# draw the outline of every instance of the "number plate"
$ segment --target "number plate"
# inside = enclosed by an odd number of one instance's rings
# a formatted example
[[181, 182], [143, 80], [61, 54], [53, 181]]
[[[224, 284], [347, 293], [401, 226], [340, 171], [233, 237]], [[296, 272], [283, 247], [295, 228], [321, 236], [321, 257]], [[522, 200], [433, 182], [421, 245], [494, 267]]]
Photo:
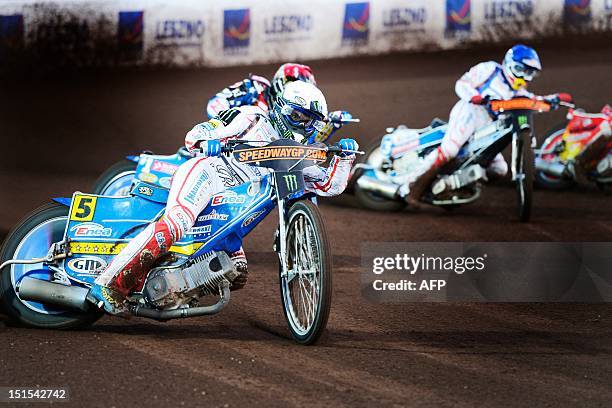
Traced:
[[273, 174], [275, 174], [276, 182], [277, 194], [280, 199], [284, 199], [290, 195], [297, 192], [305, 190], [305, 184], [302, 171], [278, 171]]

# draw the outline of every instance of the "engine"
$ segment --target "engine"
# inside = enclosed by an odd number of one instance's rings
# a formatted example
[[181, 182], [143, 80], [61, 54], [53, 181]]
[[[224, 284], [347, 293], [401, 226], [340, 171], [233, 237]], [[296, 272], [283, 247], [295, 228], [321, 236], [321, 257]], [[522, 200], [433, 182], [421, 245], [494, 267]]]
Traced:
[[177, 266], [168, 266], [156, 268], [152, 270], [145, 284], [143, 292], [146, 301], [156, 307], [166, 309], [181, 306], [206, 295], [217, 293], [221, 284], [224, 280], [230, 283], [239, 275], [226, 252], [211, 252]]

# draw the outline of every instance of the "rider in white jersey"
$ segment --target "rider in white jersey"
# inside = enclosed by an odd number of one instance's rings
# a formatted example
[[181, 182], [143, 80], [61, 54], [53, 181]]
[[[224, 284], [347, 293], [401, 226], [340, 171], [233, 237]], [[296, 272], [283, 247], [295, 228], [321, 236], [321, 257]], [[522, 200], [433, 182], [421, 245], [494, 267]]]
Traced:
[[[197, 125], [187, 134], [185, 144], [188, 149], [197, 156], [182, 164], [174, 175], [164, 216], [150, 224], [129, 243], [113, 260], [95, 282], [87, 296], [90, 301], [112, 314], [127, 315], [124, 299], [133, 289], [141, 285], [153, 263], [162, 255], [194, 225], [197, 217], [206, 207], [213, 196], [229, 188], [263, 176], [268, 173], [267, 169], [238, 163], [233, 157], [221, 156], [221, 145], [229, 139], [243, 139], [251, 144], [267, 143], [280, 138], [290, 138], [305, 144], [315, 130], [324, 126], [328, 112], [324, 96], [314, 85], [301, 81], [295, 81], [286, 85], [281, 96], [277, 98], [268, 114], [256, 106], [243, 106], [225, 111], [212, 120]], [[354, 157], [354, 153], [341, 153], [333, 157], [328, 168], [315, 166], [304, 169], [304, 176], [307, 190], [322, 196], [332, 196], [342, 193], [347, 184]], [[337, 144], [344, 150], [354, 151], [359, 147], [353, 139], [342, 139]], [[245, 278], [235, 283], [242, 286], [246, 282]]]
[[[460, 149], [476, 131], [492, 122], [496, 118], [487, 110], [487, 105], [490, 100], [503, 100], [518, 96], [534, 97], [526, 89], [528, 83], [532, 81], [542, 68], [538, 54], [532, 48], [522, 45], [516, 45], [507, 51], [502, 65], [492, 61], [480, 63], [473, 67], [456, 82], [455, 90], [460, 99], [451, 110], [447, 131], [439, 147], [426, 156], [420, 169], [413, 174], [409, 183], [401, 188], [399, 192], [400, 196], [406, 197], [411, 204], [418, 201], [435, 177], [439, 168], [457, 156]], [[507, 174], [508, 166], [500, 152], [494, 159], [487, 170], [495, 176], [503, 176]]]

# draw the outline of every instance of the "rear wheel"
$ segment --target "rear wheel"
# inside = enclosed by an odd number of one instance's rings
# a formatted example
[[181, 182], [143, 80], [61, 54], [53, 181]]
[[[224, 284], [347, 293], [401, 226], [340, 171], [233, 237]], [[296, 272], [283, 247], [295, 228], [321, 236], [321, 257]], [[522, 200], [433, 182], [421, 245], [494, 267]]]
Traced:
[[[570, 188], [575, 185], [575, 181], [571, 179], [557, 177], [548, 174], [542, 171], [536, 170], [534, 175], [535, 177], [536, 186], [551, 190], [562, 190]], [[543, 143], [541, 147], [541, 151], [555, 151], [557, 147], [564, 142], [562, 138], [568, 122], [562, 122], [557, 125], [547, 132]], [[538, 155], [538, 158], [542, 160], [556, 160], [558, 156], [555, 152], [550, 154]]]
[[[374, 192], [362, 189], [355, 181], [354, 189], [356, 197], [360, 203], [360, 204], [369, 209], [379, 211], [400, 211], [405, 207], [405, 203], [399, 200], [394, 200], [381, 196]], [[381, 172], [383, 157], [380, 147], [378, 143], [366, 150], [366, 154], [364, 160], [364, 164], [371, 166]]]
[[[41, 263], [31, 265], [17, 264], [6, 266], [0, 273], [0, 301], [5, 311], [13, 323], [36, 328], [66, 329], [85, 326], [92, 323], [101, 316], [95, 312], [89, 314], [69, 311], [35, 302], [22, 300], [18, 294], [18, 287], [22, 278], [27, 277], [48, 281], [52, 281], [54, 272], [46, 265]], [[24, 218], [10, 233], [6, 239], [0, 251], [0, 264], [12, 259], [28, 259], [44, 257], [52, 243], [62, 240], [68, 217], [69, 207], [54, 203], [40, 207]]]
[[127, 196], [131, 189], [134, 178], [136, 173], [137, 163], [127, 159], [123, 159], [106, 170], [98, 179], [94, 184], [93, 189], [93, 194], [113, 196]]
[[531, 217], [533, 201], [533, 193], [534, 171], [535, 163], [533, 151], [531, 144], [531, 132], [527, 130], [521, 133], [518, 143], [517, 160], [517, 174], [521, 176], [516, 180], [517, 186], [517, 193], [518, 215], [520, 221], [525, 222], [529, 221]]
[[283, 276], [281, 267], [280, 288], [284, 313], [290, 331], [293, 337], [298, 343], [306, 345], [315, 343], [324, 331], [327, 323], [331, 306], [332, 288], [332, 268], [331, 251], [323, 221], [317, 206], [307, 201], [298, 201], [289, 208], [287, 223], [285, 269], [287, 273]]

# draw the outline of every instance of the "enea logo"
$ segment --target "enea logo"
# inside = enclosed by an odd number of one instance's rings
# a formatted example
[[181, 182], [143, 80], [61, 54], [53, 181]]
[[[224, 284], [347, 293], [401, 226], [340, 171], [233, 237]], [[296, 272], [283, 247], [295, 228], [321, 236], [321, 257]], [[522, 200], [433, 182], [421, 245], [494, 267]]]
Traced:
[[450, 33], [465, 32], [469, 32], [471, 29], [471, 0], [446, 0], [446, 31]]
[[250, 9], [238, 9], [236, 10], [224, 10], [224, 22], [223, 45], [224, 49], [241, 48], [248, 47], [250, 42]]
[[119, 12], [118, 35], [119, 48], [125, 57], [130, 58], [139, 58], [142, 54], [144, 39], [144, 11], [129, 11], [127, 12]]
[[591, 0], [565, 0], [564, 4], [564, 8], [563, 19], [566, 26], [581, 26], [585, 24], [590, 22], [591, 18]]
[[369, 28], [370, 6], [369, 2], [365, 2], [361, 3], [347, 3], [345, 6], [345, 11], [342, 34], [342, 38], [344, 42], [367, 42], [369, 33]]

